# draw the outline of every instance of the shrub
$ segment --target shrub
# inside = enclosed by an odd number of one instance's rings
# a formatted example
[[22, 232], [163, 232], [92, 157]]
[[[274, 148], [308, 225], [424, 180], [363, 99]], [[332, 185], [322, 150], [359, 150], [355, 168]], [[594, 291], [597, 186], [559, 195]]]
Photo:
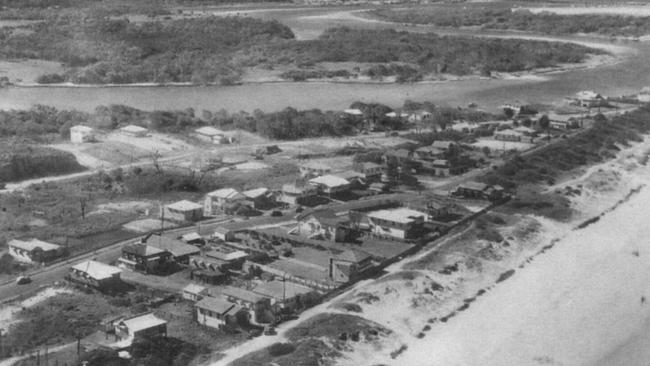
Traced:
[[270, 346], [269, 345], [268, 351], [271, 356], [276, 357], [284, 355], [289, 354], [295, 351], [296, 347], [294, 344], [290, 343], [275, 343]]

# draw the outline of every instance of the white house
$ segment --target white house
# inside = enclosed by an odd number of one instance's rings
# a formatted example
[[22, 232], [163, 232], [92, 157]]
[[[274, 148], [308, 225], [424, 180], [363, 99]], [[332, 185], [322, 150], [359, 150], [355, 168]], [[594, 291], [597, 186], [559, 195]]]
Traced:
[[576, 93], [575, 100], [578, 106], [587, 107], [595, 107], [599, 106], [603, 103], [604, 99], [602, 95], [590, 90], [582, 91]]
[[195, 130], [195, 134], [197, 138], [201, 139], [201, 140], [213, 143], [220, 143], [222, 139], [225, 135], [223, 131], [210, 126], [205, 126]]
[[167, 321], [164, 320], [157, 317], [152, 313], [147, 313], [138, 315], [122, 319], [117, 324], [115, 328], [116, 334], [122, 339], [135, 339], [159, 336], [160, 335], [167, 335]]
[[417, 233], [423, 226], [425, 214], [421, 212], [406, 208], [398, 208], [396, 209], [375, 211], [367, 214], [368, 219], [371, 232], [375, 235], [392, 237], [400, 239], [409, 239], [415, 237]]
[[164, 218], [177, 221], [195, 221], [200, 220], [203, 216], [203, 206], [197, 203], [185, 200], [184, 200], [173, 203], [164, 206]]
[[78, 143], [91, 142], [95, 140], [94, 130], [90, 127], [81, 125], [77, 125], [70, 128], [70, 139], [72, 143]]
[[205, 216], [214, 216], [225, 212], [233, 208], [238, 204], [246, 200], [246, 197], [238, 191], [232, 188], [224, 188], [208, 193], [205, 198], [203, 208]]
[[122, 271], [120, 268], [116, 267], [93, 260], [89, 260], [78, 264], [70, 268], [69, 278], [73, 281], [96, 288], [100, 290], [108, 290], [120, 284], [121, 280], [120, 276]]
[[202, 325], [214, 328], [219, 329], [228, 324], [232, 324], [236, 322], [236, 315], [243, 309], [239, 306], [220, 298], [206, 296], [195, 304], [197, 314], [196, 315], [197, 322]]
[[331, 167], [325, 164], [318, 162], [309, 162], [304, 164], [300, 165], [299, 169], [302, 177], [313, 176], [318, 176], [327, 174], [332, 171]]
[[198, 284], [190, 283], [182, 289], [182, 298], [192, 301], [198, 301], [202, 299], [206, 293], [207, 288]]
[[337, 176], [333, 175], [326, 175], [318, 177], [309, 180], [310, 184], [316, 187], [324, 193], [327, 194], [332, 194], [346, 191], [350, 188], [350, 184], [347, 180]]
[[280, 201], [285, 203], [294, 205], [299, 204], [303, 204], [310, 199], [317, 196], [317, 188], [308, 184], [302, 184], [294, 183], [292, 184], [284, 184], [282, 188], [280, 197], [279, 198]]
[[135, 137], [146, 137], [148, 132], [149, 131], [145, 128], [140, 126], [134, 125], [127, 125], [127, 126], [120, 128], [120, 132]]
[[362, 116], [363, 114], [363, 112], [359, 109], [355, 108], [351, 108], [349, 109], [345, 109], [344, 112], [346, 114], [354, 116]]
[[32, 239], [28, 241], [18, 240], [15, 239], [8, 242], [8, 253], [17, 261], [25, 263], [37, 263], [46, 262], [56, 258], [61, 254], [61, 247], [58, 245], [46, 242], [36, 239]]

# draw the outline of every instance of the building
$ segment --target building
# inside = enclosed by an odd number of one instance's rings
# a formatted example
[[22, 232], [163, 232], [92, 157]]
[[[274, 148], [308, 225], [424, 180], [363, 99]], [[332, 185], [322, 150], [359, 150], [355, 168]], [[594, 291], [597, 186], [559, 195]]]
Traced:
[[203, 208], [205, 216], [213, 216], [234, 211], [238, 206], [246, 200], [246, 196], [245, 196], [233, 188], [224, 188], [208, 193], [206, 196]]
[[432, 118], [432, 113], [427, 111], [418, 111], [410, 114], [409, 114], [408, 118], [407, 118], [409, 122], [414, 123], [416, 123], [428, 120]]
[[363, 162], [354, 165], [353, 169], [358, 172], [364, 175], [365, 179], [368, 181], [375, 181], [380, 179], [383, 171], [383, 166], [375, 163], [369, 162]]
[[140, 126], [132, 125], [127, 125], [127, 126], [120, 128], [120, 132], [127, 135], [135, 137], [146, 137], [148, 132], [149, 131], [145, 128]]
[[407, 202], [406, 206], [409, 208], [426, 214], [425, 221], [432, 221], [442, 219], [452, 214], [454, 210], [453, 205], [440, 199], [435, 199], [431, 197], [423, 199], [415, 201], [415, 200]]
[[163, 250], [141, 243], [135, 243], [122, 246], [122, 255], [118, 260], [119, 266], [144, 273], [157, 273], [161, 267], [172, 261], [172, 254], [167, 251]]
[[457, 143], [453, 141], [445, 140], [436, 140], [430, 145], [432, 148], [442, 150], [440, 151], [446, 152], [450, 150], [455, 147], [458, 147], [458, 143]]
[[221, 298], [206, 296], [195, 304], [197, 322], [202, 325], [217, 329], [221, 329], [223, 327], [228, 325], [235, 326], [237, 323], [237, 315], [242, 311], [241, 307], [225, 300]]
[[307, 211], [298, 216], [298, 224], [295, 230], [299, 235], [310, 239], [317, 239], [335, 242], [344, 242], [348, 240], [351, 232], [348, 216], [337, 216], [333, 210], [327, 210]]
[[348, 108], [350, 109], [345, 109], [343, 112], [346, 114], [353, 116], [363, 116], [363, 111], [357, 108]]
[[592, 107], [598, 107], [604, 104], [605, 99], [602, 95], [590, 90], [582, 91], [576, 93], [574, 100], [578, 106], [591, 108]]
[[521, 142], [524, 137], [524, 134], [520, 132], [510, 129], [504, 129], [506, 130], [496, 131], [494, 134], [494, 139], [497, 140], [504, 141], [517, 142]]
[[319, 162], [312, 161], [299, 166], [300, 173], [302, 177], [309, 177], [320, 176], [331, 173], [331, 167]]
[[210, 126], [205, 126], [195, 130], [195, 136], [199, 139], [207, 142], [219, 144], [224, 136], [224, 132], [220, 130]]
[[129, 339], [133, 340], [137, 339], [148, 338], [167, 335], [167, 321], [164, 320], [157, 317], [152, 313], [146, 313], [122, 319], [118, 321], [115, 327], [115, 334], [121, 339]]
[[433, 173], [433, 175], [440, 177], [446, 177], [450, 175], [451, 166], [448, 160], [442, 159], [437, 159], [432, 162], [431, 163], [431, 169]]
[[16, 239], [8, 241], [8, 253], [17, 261], [25, 263], [41, 263], [48, 262], [62, 255], [63, 253], [61, 246], [36, 239], [24, 240], [17, 240]]
[[310, 200], [317, 196], [317, 188], [308, 184], [304, 184], [295, 183], [291, 184], [284, 184], [281, 191], [280, 200], [282, 202], [293, 205], [304, 205]]
[[70, 128], [70, 139], [72, 143], [80, 143], [91, 142], [95, 140], [95, 136], [94, 131], [91, 127], [81, 125], [77, 125]]
[[252, 291], [255, 293], [270, 299], [271, 305], [283, 309], [295, 310], [309, 305], [317, 301], [322, 296], [320, 293], [309, 287], [287, 281], [273, 280], [268, 282], [264, 282], [256, 287]]
[[250, 317], [257, 322], [266, 322], [271, 308], [270, 298], [266, 297], [245, 289], [228, 286], [223, 289], [222, 294], [229, 302], [236, 304], [246, 309]]
[[70, 268], [68, 279], [74, 282], [92, 287], [102, 291], [110, 290], [118, 288], [122, 283], [120, 276], [122, 271], [122, 270], [117, 267], [111, 266], [94, 260], [90, 260], [78, 264]]
[[571, 119], [563, 120], [551, 119], [549, 122], [549, 127], [557, 129], [570, 129], [579, 128], [581, 127], [581, 123], [577, 120], [573, 118], [569, 118]]
[[183, 221], [185, 222], [202, 220], [203, 216], [203, 206], [197, 203], [185, 200], [183, 200], [171, 204], [165, 205], [163, 215], [164, 218], [176, 221]]
[[439, 158], [444, 156], [445, 152], [445, 151], [439, 148], [434, 147], [430, 146], [424, 146], [426, 147], [421, 147], [415, 150], [415, 154], [419, 159], [426, 160], [431, 160]]
[[179, 239], [188, 244], [197, 245], [201, 246], [205, 244], [205, 240], [201, 235], [196, 232], [193, 232], [182, 235]]
[[393, 149], [386, 151], [383, 158], [385, 163], [387, 163], [390, 159], [394, 159], [399, 163], [407, 162], [411, 160], [413, 156], [413, 155], [409, 150], [403, 149]]
[[490, 186], [486, 184], [477, 182], [465, 182], [457, 187], [455, 191], [452, 192], [452, 195], [459, 196], [466, 198], [477, 199], [486, 199], [494, 201], [500, 200], [504, 197], [505, 193], [503, 187], [499, 186]]
[[330, 258], [329, 269], [330, 278], [337, 283], [347, 283], [357, 279], [361, 273], [371, 268], [374, 264], [371, 256], [363, 252], [355, 250], [346, 250]]
[[149, 237], [146, 243], [147, 245], [157, 249], [171, 253], [171, 257], [175, 262], [188, 265], [190, 256], [200, 253], [200, 249], [196, 246], [184, 243], [183, 241], [160, 235], [154, 235]]
[[395, 209], [375, 211], [367, 214], [370, 230], [373, 234], [384, 237], [390, 237], [400, 239], [411, 239], [416, 238], [423, 228], [425, 214], [408, 208], [397, 208]]
[[361, 188], [365, 187], [366, 183], [366, 179], [364, 174], [356, 171], [350, 170], [346, 170], [348, 171], [338, 172], [331, 175], [344, 179], [350, 183], [350, 188], [354, 189], [357, 188]]
[[190, 257], [189, 262], [190, 265], [195, 268], [216, 272], [226, 273], [230, 271], [236, 271], [241, 270], [243, 264], [248, 256], [248, 254], [242, 251], [228, 248], [229, 247], [221, 246]]
[[273, 206], [275, 202], [275, 198], [273, 193], [269, 189], [265, 188], [258, 188], [242, 192], [242, 194], [251, 207], [257, 209], [267, 209]]
[[202, 299], [207, 292], [207, 288], [198, 284], [190, 283], [182, 289], [182, 298], [192, 301], [198, 301]]
[[217, 226], [219, 227], [216, 227], [213, 234], [212, 233], [212, 237], [223, 241], [232, 241], [235, 237], [235, 231], [232, 230], [228, 228], [221, 226]]
[[323, 175], [309, 180], [309, 183], [317, 188], [321, 192], [325, 194], [330, 195], [344, 192], [350, 190], [350, 183], [345, 179], [338, 177], [334, 175]]

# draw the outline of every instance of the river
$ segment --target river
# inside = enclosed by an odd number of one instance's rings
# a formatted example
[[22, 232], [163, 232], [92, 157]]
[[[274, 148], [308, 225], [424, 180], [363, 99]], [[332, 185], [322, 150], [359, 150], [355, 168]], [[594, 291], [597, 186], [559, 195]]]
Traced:
[[[564, 38], [564, 40], [597, 42], [605, 47], [623, 46], [633, 50], [623, 61], [612, 65], [547, 74], [542, 78], [525, 78], [506, 80], [469, 80], [431, 83], [397, 84], [333, 83], [321, 82], [293, 82], [223, 86], [133, 87], [91, 87], [77, 88], [55, 87], [11, 87], [0, 90], [0, 109], [19, 109], [28, 108], [34, 104], [44, 104], [62, 108], [91, 111], [99, 105], [122, 104], [146, 110], [192, 108], [199, 110], [251, 111], [258, 109], [269, 111], [279, 110], [289, 106], [297, 108], [344, 109], [354, 101], [377, 102], [396, 107], [401, 105], [406, 99], [417, 100], [429, 100], [435, 103], [456, 106], [475, 102], [486, 109], [517, 100], [539, 103], [558, 103], [566, 96], [581, 90], [595, 90], [607, 95], [632, 94], [650, 83], [650, 44], [645, 42], [612, 43], [606, 40], [582, 37]], [[269, 19], [276, 19], [290, 26], [300, 39], [313, 38], [329, 27], [341, 25], [376, 28], [389, 26], [412, 31], [441, 31], [435, 28], [404, 26], [364, 20], [351, 15], [350, 8], [298, 8], [252, 12], [248, 15]], [[507, 33], [493, 33], [479, 32], [483, 36], [507, 36]], [[453, 31], [469, 35], [478, 35], [476, 31]]]

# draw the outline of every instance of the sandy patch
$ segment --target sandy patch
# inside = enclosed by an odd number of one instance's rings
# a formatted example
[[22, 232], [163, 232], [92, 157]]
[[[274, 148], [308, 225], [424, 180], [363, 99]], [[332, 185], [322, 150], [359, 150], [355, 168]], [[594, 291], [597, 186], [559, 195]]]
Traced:
[[56, 62], [40, 60], [17, 60], [13, 61], [0, 61], [0, 76], [5, 76], [9, 78], [11, 82], [26, 82], [35, 83], [37, 78], [41, 75], [55, 73], [64, 73], [64, 68], [60, 63]]
[[623, 5], [617, 6], [604, 5], [600, 6], [582, 6], [560, 7], [543, 7], [521, 8], [513, 9], [513, 11], [522, 10], [527, 10], [534, 13], [548, 12], [563, 15], [597, 14], [606, 15], [619, 15], [643, 17], [650, 16], [650, 6], [644, 5], [640, 5], [636, 6], [632, 5]]
[[17, 323], [19, 321], [15, 318], [15, 314], [19, 312], [24, 308], [30, 308], [50, 298], [60, 294], [74, 292], [70, 289], [66, 288], [59, 288], [49, 287], [33, 296], [26, 299], [16, 304], [11, 304], [0, 308], [0, 329], [4, 329], [6, 330], [13, 324]]
[[236, 170], [249, 170], [247, 171], [254, 170], [259, 170], [268, 168], [270, 167], [266, 164], [258, 162], [257, 162], [252, 161], [244, 163], [235, 165]]

